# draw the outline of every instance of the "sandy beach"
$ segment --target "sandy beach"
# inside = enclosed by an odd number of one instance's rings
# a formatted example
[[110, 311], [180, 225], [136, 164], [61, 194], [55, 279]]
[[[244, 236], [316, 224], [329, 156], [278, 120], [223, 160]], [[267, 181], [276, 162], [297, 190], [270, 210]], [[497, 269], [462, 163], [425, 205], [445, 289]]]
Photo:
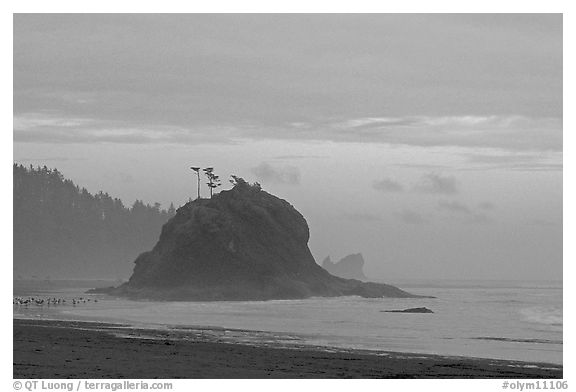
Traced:
[[548, 364], [473, 358], [447, 357], [431, 355], [387, 352], [353, 351], [329, 352], [312, 347], [296, 349], [265, 347], [203, 341], [196, 339], [187, 340], [138, 337], [138, 333], [129, 338], [122, 336], [139, 330], [127, 330], [118, 325], [111, 324], [65, 321], [28, 320], [14, 319], [13, 378], [261, 378], [509, 378], [562, 378], [562, 366]]

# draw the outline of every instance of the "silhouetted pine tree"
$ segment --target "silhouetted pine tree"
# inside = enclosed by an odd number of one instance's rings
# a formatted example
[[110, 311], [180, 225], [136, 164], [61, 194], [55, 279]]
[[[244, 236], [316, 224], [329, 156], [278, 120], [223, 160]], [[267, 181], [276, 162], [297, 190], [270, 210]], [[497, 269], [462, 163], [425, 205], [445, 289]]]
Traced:
[[149, 250], [157, 241], [162, 225], [176, 213], [172, 203], [168, 210], [162, 209], [159, 203], [149, 206], [138, 200], [128, 209], [121, 200], [101, 191], [94, 195], [65, 178], [58, 170], [13, 164], [13, 188], [14, 276], [50, 278], [127, 278], [133, 268], [133, 262], [139, 253]]

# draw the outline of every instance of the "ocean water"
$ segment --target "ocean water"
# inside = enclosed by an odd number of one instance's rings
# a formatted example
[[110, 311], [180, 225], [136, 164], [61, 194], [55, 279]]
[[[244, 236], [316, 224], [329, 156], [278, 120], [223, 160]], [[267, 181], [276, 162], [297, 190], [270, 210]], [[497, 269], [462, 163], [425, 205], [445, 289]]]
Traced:
[[[368, 299], [356, 297], [314, 298], [303, 300], [290, 300], [231, 302], [170, 302], [134, 301], [101, 295], [83, 294], [88, 284], [66, 281], [39, 285], [15, 281], [14, 295], [65, 298], [83, 297], [92, 299], [73, 306], [70, 300], [65, 306], [14, 305], [14, 317], [98, 321], [124, 323], [142, 328], [188, 331], [192, 334], [210, 335], [221, 341], [288, 346], [295, 345], [309, 345], [353, 349], [362, 349], [504, 359], [562, 364], [563, 319], [561, 282], [443, 281], [416, 282], [410, 281], [395, 284], [415, 294], [436, 296], [434, 299]], [[424, 306], [435, 312], [430, 314], [387, 313], [382, 311]]]

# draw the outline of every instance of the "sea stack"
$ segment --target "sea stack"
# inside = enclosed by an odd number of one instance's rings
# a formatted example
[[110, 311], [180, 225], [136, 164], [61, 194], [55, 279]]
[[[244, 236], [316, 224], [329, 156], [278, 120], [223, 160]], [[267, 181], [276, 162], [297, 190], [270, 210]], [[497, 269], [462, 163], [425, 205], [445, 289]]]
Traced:
[[307, 223], [303, 216], [288, 202], [262, 190], [258, 184], [252, 185], [237, 177], [232, 190], [223, 191], [209, 199], [200, 199], [189, 202], [177, 210], [177, 214], [163, 226], [159, 240], [152, 250], [141, 254], [135, 261], [136, 266], [128, 282], [108, 292], [113, 294], [135, 298], [162, 300], [259, 300], [308, 298], [314, 296], [342, 296], [355, 295], [365, 297], [417, 297], [394, 286], [376, 283], [365, 283], [358, 280], [334, 277], [316, 263], [308, 247], [309, 231]]
[[364, 260], [361, 253], [357, 253], [355, 254], [351, 254], [343, 258], [339, 261], [335, 263], [331, 261], [330, 256], [325, 258], [322, 264], [323, 268], [333, 275], [348, 279], [355, 279], [363, 281], [367, 281], [368, 279], [363, 272]]

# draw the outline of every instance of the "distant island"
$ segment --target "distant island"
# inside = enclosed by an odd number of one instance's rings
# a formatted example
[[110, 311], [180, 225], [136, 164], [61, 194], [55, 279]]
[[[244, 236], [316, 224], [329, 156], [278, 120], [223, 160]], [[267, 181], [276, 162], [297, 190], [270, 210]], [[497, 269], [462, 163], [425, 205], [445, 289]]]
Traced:
[[288, 202], [262, 190], [259, 184], [251, 184], [235, 176], [234, 187], [230, 190], [220, 192], [209, 199], [197, 199], [186, 204], [177, 210], [176, 215], [163, 226], [159, 240], [151, 251], [143, 253], [136, 259], [134, 272], [128, 282], [116, 288], [107, 289], [107, 293], [122, 296], [160, 300], [258, 300], [307, 298], [314, 296], [340, 296], [355, 295], [365, 297], [418, 297], [393, 286], [337, 277], [330, 274], [316, 263], [308, 247], [309, 229], [305, 218]]
[[336, 263], [332, 262], [330, 256], [328, 256], [323, 260], [322, 265], [323, 268], [333, 275], [344, 278], [351, 279], [355, 279], [363, 281], [367, 281], [368, 279], [363, 272], [364, 260], [361, 252], [356, 254], [351, 254], [343, 258]]

